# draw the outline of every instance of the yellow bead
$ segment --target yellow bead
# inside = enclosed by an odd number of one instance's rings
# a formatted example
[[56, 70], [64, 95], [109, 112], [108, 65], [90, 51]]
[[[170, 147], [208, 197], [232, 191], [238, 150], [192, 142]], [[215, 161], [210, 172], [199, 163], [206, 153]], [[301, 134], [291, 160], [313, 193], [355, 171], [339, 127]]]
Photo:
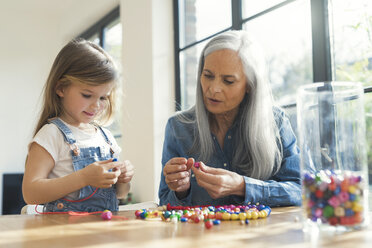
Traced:
[[352, 194], [355, 194], [356, 190], [355, 186], [351, 185], [353, 186], [349, 186], [348, 192]]
[[225, 220], [230, 220], [231, 216], [232, 215], [226, 212], [222, 214], [222, 219]]
[[360, 204], [355, 202], [351, 205], [353, 205], [352, 208], [353, 211], [356, 212], [361, 212], [363, 210], [363, 206]]
[[265, 218], [267, 215], [266, 211], [260, 211], [259, 214], [259, 218]]
[[253, 212], [251, 213], [252, 219], [258, 219], [259, 215], [258, 216], [258, 212]]
[[247, 217], [246, 213], [239, 213], [239, 219], [241, 220], [245, 220]]
[[248, 219], [252, 219], [252, 212], [247, 212], [246, 215], [247, 220]]
[[237, 220], [239, 217], [239, 215], [234, 213], [232, 214], [231, 215], [231, 220]]

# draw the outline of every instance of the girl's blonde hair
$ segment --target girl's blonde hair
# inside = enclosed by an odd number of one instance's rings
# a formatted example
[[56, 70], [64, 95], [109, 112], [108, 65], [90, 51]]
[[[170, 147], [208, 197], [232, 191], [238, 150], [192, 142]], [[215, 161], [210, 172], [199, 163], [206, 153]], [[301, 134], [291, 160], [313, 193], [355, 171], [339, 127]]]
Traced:
[[56, 93], [57, 88], [66, 87], [73, 83], [80, 83], [93, 86], [96, 86], [108, 83], [114, 83], [114, 86], [108, 98], [108, 103], [105, 108], [96, 120], [98, 124], [107, 124], [112, 120], [115, 108], [115, 100], [117, 92], [119, 78], [117, 69], [113, 60], [101, 47], [89, 41], [79, 38], [71, 41], [60, 51], [55, 59], [44, 88], [44, 94], [43, 105], [40, 117], [35, 130], [34, 135], [47, 123], [48, 119], [59, 116], [63, 111], [60, 97]]

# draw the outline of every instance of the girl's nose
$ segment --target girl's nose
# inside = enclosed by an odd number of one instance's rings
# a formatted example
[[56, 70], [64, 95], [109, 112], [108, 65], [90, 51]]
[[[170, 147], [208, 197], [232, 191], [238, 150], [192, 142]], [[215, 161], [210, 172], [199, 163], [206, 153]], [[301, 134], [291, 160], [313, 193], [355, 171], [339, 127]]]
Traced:
[[91, 106], [95, 109], [99, 109], [100, 108], [100, 104], [101, 104], [99, 99], [95, 101], [94, 101]]

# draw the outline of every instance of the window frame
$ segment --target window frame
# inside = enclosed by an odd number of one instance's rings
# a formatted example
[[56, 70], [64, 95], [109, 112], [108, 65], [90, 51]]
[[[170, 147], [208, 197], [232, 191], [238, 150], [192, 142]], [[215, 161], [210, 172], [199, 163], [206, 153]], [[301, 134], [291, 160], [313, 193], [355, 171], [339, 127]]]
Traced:
[[[331, 48], [330, 43], [330, 35], [328, 27], [328, 0], [310, 0], [311, 12], [312, 44], [312, 56], [313, 82], [323, 82], [332, 81], [334, 78], [332, 71]], [[287, 0], [262, 11], [252, 16], [243, 19], [242, 14], [242, 0], [231, 0], [232, 22], [232, 26], [189, 44], [183, 47], [180, 47], [179, 36], [180, 38], [179, 19], [179, 0], [173, 0], [174, 31], [174, 39], [175, 69], [175, 110], [180, 111], [182, 102], [181, 95], [180, 54], [181, 52], [202, 42], [229, 30], [242, 30], [243, 24], [252, 20], [298, 0]]]
[[117, 6], [110, 12], [90, 27], [85, 31], [78, 36], [79, 37], [86, 39], [88, 39], [93, 36], [93, 35], [98, 33], [99, 40], [99, 44], [104, 50], [105, 48], [106, 27], [119, 17], [120, 19], [120, 6]]

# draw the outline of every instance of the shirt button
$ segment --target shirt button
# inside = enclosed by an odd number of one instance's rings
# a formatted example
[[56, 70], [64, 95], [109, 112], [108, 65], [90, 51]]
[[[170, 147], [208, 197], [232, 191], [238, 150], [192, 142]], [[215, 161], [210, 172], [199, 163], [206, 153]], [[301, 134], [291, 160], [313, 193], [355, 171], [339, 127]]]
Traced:
[[195, 175], [193, 174], [190, 176], [195, 177]]
[[227, 165], [227, 163], [224, 163], [224, 167], [228, 166]]
[[231, 139], [231, 136], [229, 134], [228, 139]]

